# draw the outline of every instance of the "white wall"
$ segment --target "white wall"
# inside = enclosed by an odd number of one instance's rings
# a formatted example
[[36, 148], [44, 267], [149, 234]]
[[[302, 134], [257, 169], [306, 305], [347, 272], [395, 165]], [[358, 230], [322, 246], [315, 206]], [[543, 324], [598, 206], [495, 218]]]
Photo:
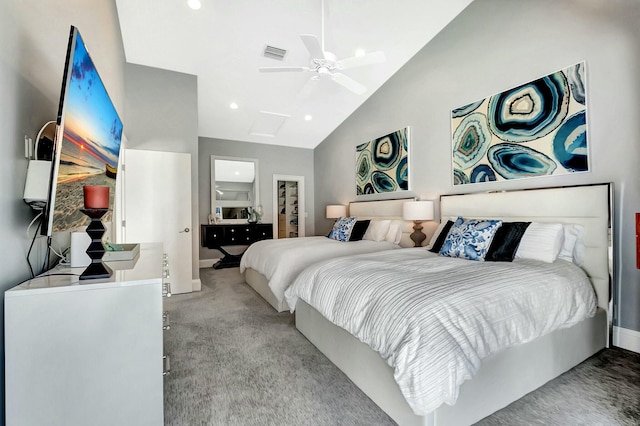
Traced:
[[[355, 145], [409, 125], [412, 129], [410, 163], [414, 194], [422, 199], [436, 199], [440, 194], [608, 182], [615, 183], [615, 250], [618, 281], [615, 288], [616, 325], [640, 332], [640, 272], [635, 269], [634, 211], [640, 211], [640, 173], [637, 165], [640, 154], [639, 131], [640, 97], [640, 3], [636, 0], [476, 0], [321, 144], [315, 149], [316, 191], [316, 231], [328, 230], [330, 223], [322, 218], [324, 205], [337, 202], [344, 203], [355, 199]], [[451, 183], [451, 142], [450, 113], [452, 109], [527, 82], [584, 60], [587, 66], [588, 128], [592, 171], [588, 173], [454, 187]]]
[[[1, 261], [0, 290], [4, 291], [29, 277], [26, 255], [30, 241], [26, 236], [26, 228], [35, 215], [22, 200], [27, 164], [24, 154], [24, 134], [34, 138], [45, 121], [56, 120], [70, 26], [78, 27], [119, 114], [123, 117], [124, 93], [124, 53], [114, 0], [96, 0], [89, 2], [78, 0], [57, 1], [53, 0], [1, 0], [0, 5], [0, 144], [2, 151], [0, 158], [0, 255]], [[36, 244], [36, 253], [33, 257], [40, 265], [44, 252], [44, 240]], [[4, 383], [4, 349], [0, 353], [0, 383]], [[68, 242], [68, 233], [55, 239], [58, 244], [63, 245]], [[0, 385], [0, 401], [4, 404], [4, 387]], [[3, 304], [0, 304], [0, 319], [4, 318], [3, 313]]]
[[192, 224], [191, 228], [194, 232], [192, 239], [192, 279], [199, 280], [199, 259], [197, 230], [199, 230], [198, 213], [198, 124], [197, 101], [197, 76], [133, 64], [126, 64], [125, 70], [126, 80], [126, 112], [124, 132], [127, 137], [127, 148], [184, 153], [191, 154], [191, 208]]
[[[305, 232], [308, 237], [314, 235], [314, 168], [313, 159], [314, 151], [310, 149], [298, 148], [207, 138], [201, 137], [199, 145], [199, 209], [200, 223], [206, 224], [211, 208], [211, 200], [210, 159], [211, 155], [223, 156], [239, 158], [248, 158], [259, 159], [259, 195], [264, 213], [262, 223], [273, 223], [273, 174], [305, 176], [305, 205], [308, 216], [305, 220]], [[201, 247], [199, 256], [203, 259], [219, 258], [220, 254], [217, 250], [211, 250]]]

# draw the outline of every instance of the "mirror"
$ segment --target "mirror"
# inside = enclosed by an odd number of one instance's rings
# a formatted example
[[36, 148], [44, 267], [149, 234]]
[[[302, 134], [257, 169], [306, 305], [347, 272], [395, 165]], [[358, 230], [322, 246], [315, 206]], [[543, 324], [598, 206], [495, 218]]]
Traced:
[[249, 209], [257, 207], [259, 203], [258, 168], [258, 159], [211, 156], [211, 215], [215, 218], [216, 222], [225, 221], [231, 222], [235, 220], [243, 222], [249, 218]]

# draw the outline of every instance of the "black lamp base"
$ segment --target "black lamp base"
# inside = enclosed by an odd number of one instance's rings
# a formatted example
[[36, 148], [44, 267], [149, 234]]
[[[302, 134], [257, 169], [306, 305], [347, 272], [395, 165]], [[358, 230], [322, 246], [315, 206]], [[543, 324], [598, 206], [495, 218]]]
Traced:
[[108, 266], [101, 262], [95, 263], [92, 261], [80, 276], [79, 280], [93, 279], [110, 278], [113, 272]]
[[106, 250], [102, 242], [102, 236], [104, 235], [105, 229], [101, 219], [110, 209], [81, 209], [81, 212], [88, 216], [91, 220], [86, 230], [91, 239], [91, 242], [86, 252], [92, 261], [80, 276], [79, 280], [96, 279], [110, 278], [113, 272], [106, 264], [102, 263], [102, 259]]

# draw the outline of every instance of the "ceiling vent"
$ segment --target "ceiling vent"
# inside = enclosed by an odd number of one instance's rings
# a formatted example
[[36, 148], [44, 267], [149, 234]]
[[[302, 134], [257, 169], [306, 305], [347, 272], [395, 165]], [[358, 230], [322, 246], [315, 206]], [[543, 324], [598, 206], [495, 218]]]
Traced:
[[283, 49], [268, 45], [266, 45], [264, 51], [264, 55], [265, 57], [279, 60], [283, 60], [287, 52], [285, 49]]

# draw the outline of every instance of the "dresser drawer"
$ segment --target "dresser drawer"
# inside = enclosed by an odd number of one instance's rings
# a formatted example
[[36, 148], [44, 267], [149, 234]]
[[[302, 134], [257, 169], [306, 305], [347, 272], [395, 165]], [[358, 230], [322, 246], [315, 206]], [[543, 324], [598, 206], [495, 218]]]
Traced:
[[207, 247], [213, 249], [228, 245], [249, 245], [260, 240], [272, 238], [272, 224], [219, 224], [217, 225], [201, 225], [201, 243], [203, 247]]

